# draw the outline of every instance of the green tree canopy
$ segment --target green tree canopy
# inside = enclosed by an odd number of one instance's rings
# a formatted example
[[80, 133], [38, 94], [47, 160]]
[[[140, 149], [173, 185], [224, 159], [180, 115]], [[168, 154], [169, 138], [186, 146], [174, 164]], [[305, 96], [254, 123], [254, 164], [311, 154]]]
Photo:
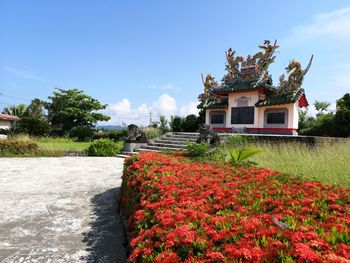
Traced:
[[36, 99], [33, 99], [26, 109], [25, 116], [42, 120], [47, 120], [47, 116], [45, 115], [44, 106], [44, 102], [39, 99], [35, 98]]
[[26, 115], [27, 105], [23, 104], [18, 104], [18, 105], [6, 107], [4, 108], [3, 112], [6, 114], [19, 117], [20, 118]]
[[44, 104], [48, 114], [48, 118], [51, 123], [51, 125], [57, 129], [61, 129], [65, 131], [68, 131], [74, 127], [79, 126], [93, 126], [99, 121], [108, 121], [110, 117], [97, 112], [99, 110], [105, 109], [107, 105], [103, 105], [97, 100], [85, 94], [83, 91], [76, 89], [65, 90], [61, 89], [56, 89], [52, 96], [48, 96], [49, 101]]
[[316, 110], [318, 111], [318, 115], [322, 115], [326, 110], [327, 112], [329, 105], [330, 107], [330, 103], [325, 101], [315, 101], [314, 105]]

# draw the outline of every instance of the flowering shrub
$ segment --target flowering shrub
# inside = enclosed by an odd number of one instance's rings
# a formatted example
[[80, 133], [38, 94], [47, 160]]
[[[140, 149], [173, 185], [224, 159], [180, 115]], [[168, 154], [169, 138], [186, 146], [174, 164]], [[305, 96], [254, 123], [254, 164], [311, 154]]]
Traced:
[[228, 165], [222, 167], [209, 164], [199, 164], [191, 162], [182, 157], [167, 156], [157, 153], [146, 153], [126, 159], [121, 192], [121, 197], [123, 213], [129, 218], [132, 251], [128, 262], [282, 262], [350, 262], [350, 190], [332, 187], [314, 182], [306, 182], [266, 169], [253, 167], [249, 168], [235, 168]]

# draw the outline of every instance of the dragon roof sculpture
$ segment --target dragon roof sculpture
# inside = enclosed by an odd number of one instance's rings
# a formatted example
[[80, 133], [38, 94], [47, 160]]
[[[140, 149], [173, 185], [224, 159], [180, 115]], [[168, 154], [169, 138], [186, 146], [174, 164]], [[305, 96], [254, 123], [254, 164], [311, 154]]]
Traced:
[[[235, 56], [236, 51], [229, 49], [225, 52], [227, 61], [225, 65], [226, 73], [219, 84], [210, 73], [205, 78], [202, 74], [202, 79], [204, 88], [204, 92], [198, 97], [201, 102], [200, 107], [204, 108], [214, 104], [220, 104], [222, 101], [222, 94], [230, 92], [259, 89], [264, 88], [268, 90], [267, 99], [274, 101], [288, 101], [292, 102], [305, 92], [301, 87], [304, 77], [310, 68], [313, 59], [312, 55], [307, 67], [303, 70], [299, 61], [292, 60], [286, 68], [287, 78], [283, 73], [279, 78], [279, 84], [273, 87], [272, 78], [268, 72], [269, 66], [276, 60], [275, 52], [279, 47], [276, 40], [272, 45], [269, 40], [265, 40], [263, 45], [258, 46], [261, 51], [253, 55], [248, 55], [245, 59], [241, 56]], [[291, 99], [283, 99], [283, 97]]]

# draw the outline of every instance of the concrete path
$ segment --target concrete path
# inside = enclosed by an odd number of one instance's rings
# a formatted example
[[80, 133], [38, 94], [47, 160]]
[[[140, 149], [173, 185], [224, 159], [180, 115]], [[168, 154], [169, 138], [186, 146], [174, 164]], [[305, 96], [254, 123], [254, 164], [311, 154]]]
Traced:
[[123, 166], [123, 159], [117, 158], [65, 157], [61, 158], [0, 158], [0, 263], [25, 262], [125, 262], [126, 258], [124, 247], [125, 240], [121, 221], [117, 214], [118, 206], [117, 200]]

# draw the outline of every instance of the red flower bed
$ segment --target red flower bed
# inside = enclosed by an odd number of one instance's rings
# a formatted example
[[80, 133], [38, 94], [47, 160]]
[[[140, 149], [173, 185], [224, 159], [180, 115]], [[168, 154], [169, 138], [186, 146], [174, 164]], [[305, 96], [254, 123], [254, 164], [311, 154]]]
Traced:
[[131, 249], [130, 262], [291, 262], [350, 262], [350, 190], [332, 187], [314, 182], [305, 182], [267, 169], [257, 168], [244, 168], [236, 169], [228, 165], [224, 167], [207, 164], [193, 163], [181, 157], [172, 157], [154, 153], [144, 153], [126, 160], [121, 194], [123, 212], [128, 216], [131, 234]]

